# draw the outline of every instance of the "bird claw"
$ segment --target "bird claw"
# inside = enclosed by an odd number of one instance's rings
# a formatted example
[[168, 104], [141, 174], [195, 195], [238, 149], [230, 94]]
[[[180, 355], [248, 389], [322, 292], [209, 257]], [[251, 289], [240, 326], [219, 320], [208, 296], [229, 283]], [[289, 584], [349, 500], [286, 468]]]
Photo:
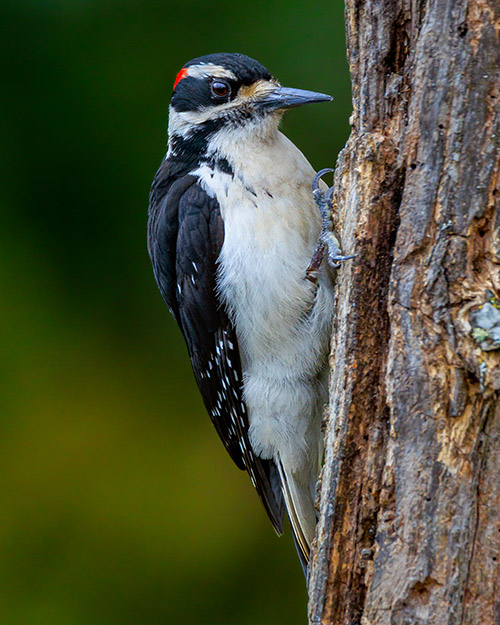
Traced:
[[343, 255], [340, 249], [336, 238], [332, 231], [329, 230], [320, 234], [320, 241], [326, 247], [328, 264], [333, 268], [338, 269], [344, 261], [354, 258], [357, 254], [349, 255]]
[[335, 169], [329, 168], [324, 168], [315, 174], [312, 184], [313, 194], [317, 192], [323, 193], [319, 187], [319, 182], [322, 177], [327, 173], [333, 173]]
[[354, 258], [357, 255], [342, 255], [338, 242], [333, 232], [333, 219], [332, 198], [334, 191], [334, 186], [330, 187], [326, 192], [319, 188], [319, 181], [325, 174], [335, 172], [330, 168], [325, 168], [316, 173], [313, 179], [312, 186], [313, 196], [321, 214], [322, 220], [322, 225], [320, 237], [314, 255], [306, 272], [306, 278], [315, 283], [318, 277], [318, 270], [326, 251], [328, 264], [334, 269], [338, 269], [344, 261]]
[[332, 256], [328, 253], [328, 259], [329, 265], [333, 268], [337, 269], [341, 267], [342, 262], [355, 258], [358, 254], [348, 255], [343, 255], [337, 254], [339, 255]]

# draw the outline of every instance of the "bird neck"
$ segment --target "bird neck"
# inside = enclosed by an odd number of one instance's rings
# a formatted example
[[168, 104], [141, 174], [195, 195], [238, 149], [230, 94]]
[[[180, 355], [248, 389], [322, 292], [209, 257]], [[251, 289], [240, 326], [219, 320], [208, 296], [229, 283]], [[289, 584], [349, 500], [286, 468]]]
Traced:
[[208, 119], [201, 123], [195, 124], [191, 123], [184, 113], [178, 113], [171, 109], [169, 120], [169, 133], [167, 158], [179, 160], [195, 165], [204, 160], [210, 160], [215, 156], [230, 159], [236, 153], [255, 151], [260, 151], [274, 144], [279, 134], [278, 129], [282, 114], [278, 112], [262, 117], [250, 117], [243, 122], [236, 123], [218, 118]]

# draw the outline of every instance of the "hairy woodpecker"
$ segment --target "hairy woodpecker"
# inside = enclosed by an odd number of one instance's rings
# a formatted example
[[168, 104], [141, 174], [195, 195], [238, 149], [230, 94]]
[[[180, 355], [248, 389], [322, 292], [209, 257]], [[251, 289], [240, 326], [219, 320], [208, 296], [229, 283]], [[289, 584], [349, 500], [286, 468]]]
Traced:
[[191, 60], [177, 74], [169, 111], [168, 152], [155, 177], [150, 194], [148, 244], [157, 286], [183, 333], [199, 389], [217, 431], [236, 466], [248, 472], [276, 531], [281, 534], [285, 507], [290, 520], [298, 553], [305, 568], [316, 525], [315, 488], [322, 455], [321, 418], [327, 394], [327, 364], [333, 300], [333, 270], [343, 258], [329, 226], [328, 199], [324, 184], [314, 170], [300, 150], [277, 129], [285, 109], [305, 104], [332, 100], [328, 95], [284, 87], [258, 62], [242, 54], [212, 54]]

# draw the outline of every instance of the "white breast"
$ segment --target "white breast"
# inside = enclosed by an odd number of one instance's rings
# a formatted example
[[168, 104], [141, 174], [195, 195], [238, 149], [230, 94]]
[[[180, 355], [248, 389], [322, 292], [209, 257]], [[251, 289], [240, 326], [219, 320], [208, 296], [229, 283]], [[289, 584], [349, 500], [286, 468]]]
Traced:
[[201, 167], [196, 173], [205, 189], [218, 200], [224, 222], [225, 236], [221, 256], [220, 290], [234, 316], [240, 340], [245, 350], [268, 352], [271, 344], [283, 341], [297, 323], [311, 299], [311, 285], [303, 279], [317, 240], [320, 226], [319, 212], [312, 198], [311, 186], [314, 170], [299, 150], [282, 133], [277, 133], [275, 143], [257, 150], [245, 148], [245, 163], [234, 162], [234, 152], [230, 162], [235, 172], [234, 177], [214, 170], [207, 166]]

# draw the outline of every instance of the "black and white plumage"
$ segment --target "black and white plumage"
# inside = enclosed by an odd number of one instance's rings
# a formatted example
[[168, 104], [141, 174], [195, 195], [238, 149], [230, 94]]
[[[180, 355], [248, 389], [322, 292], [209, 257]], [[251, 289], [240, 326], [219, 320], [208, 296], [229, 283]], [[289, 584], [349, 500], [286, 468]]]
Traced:
[[160, 292], [184, 334], [195, 377], [208, 411], [218, 433], [236, 466], [247, 471], [278, 534], [282, 532], [284, 508], [288, 512], [301, 561], [306, 564], [316, 522], [314, 498], [322, 451], [321, 418], [327, 391], [327, 359], [333, 299], [332, 273], [327, 263], [315, 263], [313, 280], [307, 272], [321, 232], [321, 216], [310, 189], [315, 172], [300, 151], [277, 130], [284, 109], [310, 102], [330, 100], [328, 95], [283, 88], [260, 63], [240, 54], [213, 54], [190, 61], [178, 74], [170, 107], [168, 152], [156, 175], [151, 191], [148, 230], [149, 251]]
[[162, 295], [181, 329], [185, 338], [195, 377], [205, 404], [218, 433], [235, 464], [249, 473], [276, 531], [282, 532], [283, 503], [276, 485], [276, 472], [270, 462], [255, 456], [248, 439], [248, 417], [242, 391], [243, 376], [235, 331], [217, 293], [217, 264], [224, 238], [224, 228], [217, 200], [209, 197], [197, 182], [197, 178], [189, 174], [182, 175], [165, 188], [164, 182], [171, 179], [169, 161], [165, 160], [158, 172], [152, 187], [149, 227], [149, 247], [156, 279]]

